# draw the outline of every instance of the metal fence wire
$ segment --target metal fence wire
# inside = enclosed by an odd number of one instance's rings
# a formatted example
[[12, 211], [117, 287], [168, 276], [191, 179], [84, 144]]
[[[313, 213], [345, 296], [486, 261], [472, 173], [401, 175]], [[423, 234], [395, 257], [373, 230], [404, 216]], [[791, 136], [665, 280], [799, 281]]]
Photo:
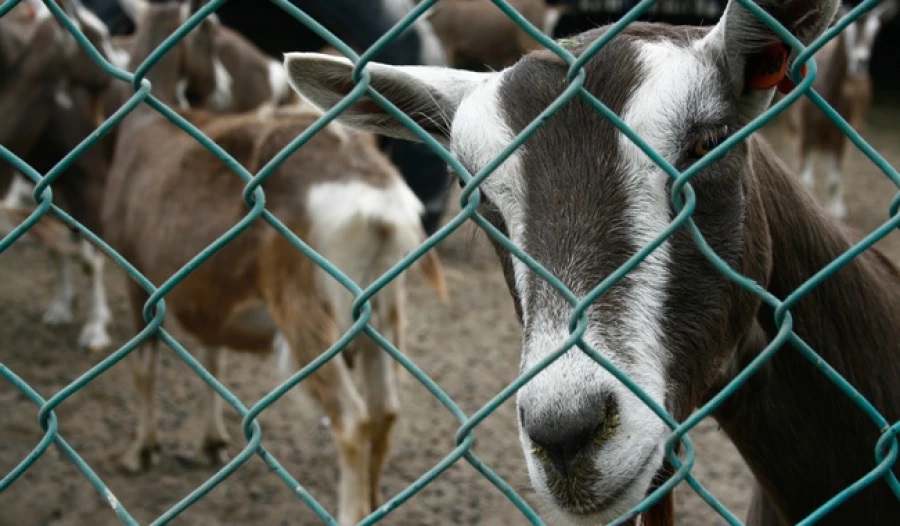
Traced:
[[[520, 133], [496, 159], [478, 173], [469, 173], [437, 142], [371, 87], [366, 65], [381, 48], [411, 25], [439, 0], [424, 0], [361, 56], [287, 0], [269, 0], [300, 23], [308, 27], [354, 62], [357, 88], [298, 137], [271, 163], [255, 174], [249, 172], [200, 131], [150, 94], [150, 84], [143, 75], [183, 37], [226, 1], [211, 0], [176, 31], [134, 72], [123, 71], [105, 60], [55, 2], [44, 0], [47, 7], [97, 64], [118, 80], [130, 83], [135, 92], [128, 102], [46, 174], [38, 173], [5, 147], [0, 146], [0, 156], [35, 183], [36, 210], [0, 241], [0, 253], [9, 248], [47, 214], [57, 217], [97, 245], [150, 295], [143, 312], [147, 324], [139, 334], [61, 390], [46, 399], [1, 362], [0, 376], [34, 402], [43, 438], [23, 460], [0, 480], [0, 493], [16, 482], [53, 444], [70, 460], [110, 505], [113, 512], [126, 524], [138, 523], [86, 460], [59, 433], [55, 408], [106, 371], [150, 337], [158, 337], [243, 417], [242, 427], [247, 442], [240, 453], [206, 481], [152, 523], [165, 524], [196, 503], [255, 454], [325, 523], [336, 524], [336, 519], [266, 450], [258, 417], [269, 406], [339, 352], [359, 333], [366, 333], [428, 389], [459, 422], [454, 448], [425, 474], [375, 510], [363, 523], [377, 523], [463, 458], [488, 479], [518, 508], [524, 519], [533, 524], [544, 523], [520, 495], [471, 451], [476, 427], [529, 380], [572, 347], [577, 346], [610, 371], [652, 409], [673, 430], [666, 444], [666, 457], [676, 469], [673, 476], [626, 515], [648, 509], [681, 482], [686, 482], [731, 525], [741, 522], [694, 478], [691, 471], [696, 455], [687, 432], [705, 418], [788, 342], [815, 365], [866, 413], [882, 433], [874, 452], [876, 467], [810, 514], [801, 524], [812, 524], [870, 484], [887, 483], [900, 499], [900, 485], [891, 470], [898, 456], [899, 422], [890, 422], [793, 332], [790, 308], [843, 266], [900, 225], [900, 193], [892, 200], [886, 222], [782, 300], [777, 298], [731, 268], [712, 251], [691, 219], [695, 203], [690, 180], [718, 156], [710, 154], [681, 173], [671, 166], [616, 115], [582, 87], [584, 64], [621, 30], [655, 5], [655, 0], [640, 1], [577, 59], [521, 16], [504, 0], [491, 1], [528, 33], [569, 65], [568, 87], [550, 107]], [[633, 141], [672, 178], [671, 196], [677, 215], [668, 228], [586, 296], [580, 299], [475, 211], [480, 199], [479, 185], [562, 106], [577, 97], [588, 103]], [[439, 154], [465, 184], [460, 197], [461, 211], [421, 246], [363, 290], [286, 228], [266, 207], [261, 184], [277, 163], [299, 148], [361, 96], [370, 96]], [[564, 346], [516, 379], [474, 414], [466, 414], [431, 378], [368, 325], [372, 313], [368, 299], [430, 249], [468, 221], [472, 221], [553, 286], [571, 304], [570, 335]], [[345, 286], [355, 297], [352, 327], [333, 346], [249, 408], [204, 369], [163, 326], [166, 310], [165, 295], [185, 276], [256, 221], [266, 221], [296, 248]], [[581, 339], [587, 325], [586, 308], [680, 228], [689, 229], [701, 251], [716, 268], [730, 280], [754, 294], [774, 310], [779, 333], [765, 351], [716, 396], [683, 422], [677, 421], [627, 377]], [[239, 223], [162, 284], [153, 284], [99, 237], [54, 204], [51, 185], [82, 153], [141, 103], [152, 107], [215, 154], [247, 184], [243, 196], [250, 210]], [[737, 0], [800, 54], [790, 72], [798, 87], [720, 146], [723, 152], [754, 133], [803, 95], [809, 97], [898, 188], [900, 176], [873, 148], [810, 87], [817, 72], [812, 55], [858, 17], [876, 5], [878, 0], [865, 0], [811, 45], [805, 46], [751, 0]], [[21, 0], [7, 0], [0, 8], [1, 17], [18, 5]], [[809, 68], [805, 78], [799, 73], [804, 64]], [[680, 443], [683, 459], [673, 450]]]

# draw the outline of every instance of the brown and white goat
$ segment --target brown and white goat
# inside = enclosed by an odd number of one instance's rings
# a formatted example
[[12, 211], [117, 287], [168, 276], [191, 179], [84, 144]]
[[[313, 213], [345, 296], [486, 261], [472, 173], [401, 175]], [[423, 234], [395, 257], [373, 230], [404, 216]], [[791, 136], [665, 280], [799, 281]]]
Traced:
[[[76, 85], [57, 85], [45, 79], [27, 79], [20, 75], [17, 79], [20, 86], [41, 88], [29, 90], [30, 100], [10, 95], [2, 99], [10, 104], [12, 114], [30, 117], [15, 136], [20, 145], [26, 136], [22, 129], [34, 130], [27, 161], [39, 171], [46, 172], [94, 130], [98, 122], [118, 109], [131, 94], [131, 87], [113, 83], [101, 96], [102, 107], [97, 109], [97, 98]], [[241, 36], [210, 19], [203, 22], [199, 31], [214, 35], [216, 59], [211, 79], [207, 71], [195, 76], [190, 86], [185, 83], [178, 84], [175, 94], [181, 107], [187, 108], [193, 103], [216, 112], [234, 112], [279, 105], [296, 101], [286, 81], [281, 64], [265, 56]], [[53, 298], [44, 316], [44, 321], [49, 324], [67, 323], [73, 320], [73, 302], [76, 295], [73, 280], [76, 262], [80, 261], [88, 272], [91, 284], [89, 312], [78, 339], [79, 346], [99, 351], [110, 344], [108, 326], [112, 320], [104, 283], [105, 258], [88, 242], [74, 239], [66, 227], [51, 217], [44, 217], [30, 232], [49, 248], [57, 266], [57, 285]], [[72, 216], [94, 232], [102, 235], [99, 214], [116, 131], [112, 130], [81, 156], [53, 187]], [[103, 23], [76, 1], [68, 12], [95, 45], [116, 66], [127, 68], [131, 44], [131, 37], [110, 38]], [[15, 176], [1, 206], [6, 217], [18, 222], [31, 214], [33, 185], [20, 176]], [[50, 12], [39, 2], [35, 2], [36, 16], [18, 17], [29, 24], [35, 18], [43, 20]], [[10, 34], [19, 41], [24, 30], [14, 32], [9, 19], [5, 18], [0, 36]], [[59, 68], [46, 67], [38, 70], [47, 75], [58, 75]], [[207, 64], [201, 60], [187, 60], [188, 64], [203, 69]], [[144, 2], [131, 2], [132, 8], [147, 9]], [[75, 47], [69, 46], [87, 62], [89, 57]], [[52, 102], [42, 88], [54, 89]], [[95, 64], [83, 64], [90, 71], [96, 70]], [[110, 78], [101, 71], [103, 82]], [[25, 147], [13, 148], [21, 153]], [[18, 51], [25, 46], [19, 42]], [[11, 125], [8, 130], [18, 129]]]
[[[511, 65], [526, 53], [543, 47], [489, 0], [445, 0], [435, 5], [429, 12], [428, 19], [444, 46], [448, 65], [455, 67], [472, 67], [476, 69], [501, 69]], [[545, 0], [510, 0], [509, 4], [530, 22], [550, 35], [560, 16], [562, 8], [555, 6], [547, 6]]]
[[[279, 333], [299, 365], [307, 364], [334, 343], [350, 327], [352, 295], [263, 221], [258, 221], [188, 275], [165, 296], [168, 313], [203, 346], [207, 370], [220, 378], [225, 349], [269, 351]], [[161, 284], [249, 212], [241, 197], [245, 184], [213, 154], [148, 107], [140, 107], [122, 121], [103, 205], [105, 239], [154, 284]], [[262, 185], [266, 193], [266, 208], [301, 238], [364, 288], [425, 238], [418, 219], [421, 205], [370, 137], [331, 126], [282, 163]], [[340, 467], [339, 520], [343, 525], [358, 522], [378, 505], [379, 477], [388, 454], [389, 437], [398, 409], [394, 362], [366, 336], [359, 336], [348, 350], [325, 364], [303, 382], [323, 407], [336, 440]], [[193, 111], [184, 115], [251, 172], [257, 171], [319, 116], [313, 109], [293, 108], [226, 116]], [[153, 404], [157, 369], [156, 342], [149, 342], [133, 352], [133, 372], [139, 400], [137, 435], [123, 457], [124, 466], [133, 471], [147, 466], [159, 448]], [[137, 24], [132, 60], [135, 66], [188, 16], [186, 5], [153, 4]], [[404, 278], [400, 275], [374, 296], [371, 325], [396, 345], [402, 347]], [[162, 101], [175, 104], [170, 94], [183, 73], [180, 59], [184, 46], [175, 46], [147, 75]], [[222, 419], [222, 400], [210, 389], [203, 452], [218, 461], [228, 440]], [[132, 281], [129, 290], [136, 325], [143, 325], [142, 309], [149, 294]], [[422, 267], [427, 279], [443, 294], [443, 277], [433, 254]], [[353, 381], [352, 369], [359, 370], [360, 384]]]
[[[812, 88], [856, 130], [862, 126], [870, 108], [872, 97], [872, 89], [869, 65], [875, 39], [882, 25], [888, 21], [897, 13], [898, 0], [888, 0], [881, 3], [851, 24], [814, 56], [819, 71]], [[846, 219], [847, 212], [844, 200], [841, 172], [848, 141], [846, 135], [816, 106], [805, 96], [792, 106], [788, 122], [791, 131], [798, 135], [798, 146], [800, 179], [807, 188], [813, 189], [815, 180], [814, 175], [816, 157], [824, 156], [827, 162], [826, 175], [827, 208], [832, 215], [840, 219]]]
[[[215, 32], [215, 58], [214, 67], [216, 91], [204, 101], [191, 100], [189, 86], [178, 86], [179, 105], [182, 109], [201, 108], [220, 113], [233, 113], [249, 111], [264, 106], [278, 106], [298, 102], [287, 82], [282, 65], [263, 53], [245, 37], [232, 29], [221, 25], [214, 13], [208, 17], [200, 24]], [[136, 24], [150, 6], [146, 0], [124, 0], [120, 4]], [[117, 43], [130, 52], [132, 45], [132, 37], [119, 37]]]
[[[42, 174], [47, 172], [94, 130], [99, 96], [109, 86], [110, 77], [92, 62], [41, 3], [33, 3], [34, 16], [4, 19], [0, 31], [4, 35], [31, 32], [28, 40], [19, 42], [18, 51], [4, 45], [4, 55], [15, 55], [15, 60], [4, 70], [0, 98], [0, 111], [5, 116], [0, 141]], [[77, 247], [72, 243], [70, 232], [51, 216], [45, 216], [29, 231], [53, 250], [59, 269], [59, 280], [56, 293], [43, 319], [49, 324], [71, 321], [74, 292], [71, 281], [74, 255], [78, 255], [91, 272], [93, 280], [90, 312], [78, 339], [81, 344], [91, 348], [104, 347], [109, 341], [106, 326], [109, 320], [109, 312], [102, 280], [103, 258], [86, 241]], [[62, 205], [74, 217], [95, 232], [99, 230], [99, 202], [112, 150], [109, 138], [100, 138], [94, 146], [82, 154], [54, 183], [55, 202]], [[107, 56], [114, 58], [108, 35], [101, 23], [76, 0], [61, 2], [67, 14], [91, 42]], [[33, 185], [7, 167], [3, 174], [12, 177], [12, 183], [2, 203], [2, 213], [18, 222], [31, 212]], [[14, 40], [3, 37], [6, 44]], [[18, 6], [13, 13], [26, 7]]]
[[[481, 214], [581, 299], [666, 229], [675, 215], [669, 200], [671, 181], [664, 171], [587, 103], [576, 96], [551, 117], [481, 184]], [[779, 333], [771, 308], [715, 270], [697, 247], [689, 231], [680, 228], [588, 308], [584, 341], [630, 377], [648, 395], [681, 422], [732, 379]], [[585, 64], [584, 88], [604, 103], [678, 170], [685, 170], [768, 107], [778, 80], [759, 66], [778, 58], [783, 48], [774, 33], [734, 0], [713, 28], [637, 23], [628, 26]], [[662, 448], [671, 430], [647, 405], [582, 350], [573, 347], [532, 378], [518, 393], [520, 436], [532, 485], [565, 523], [602, 524], [627, 512], [668, 476]], [[813, 364], [788, 343], [713, 413], [758, 479], [749, 524], [794, 524], [876, 467], [873, 452], [882, 430]], [[691, 218], [718, 257], [776, 297], [785, 298], [851, 246], [853, 238], [813, 200], [758, 135], [722, 153], [691, 181], [697, 202]], [[451, 151], [471, 174], [482, 169], [567, 88], [568, 64], [548, 52], [534, 52], [504, 71], [488, 73], [368, 64], [372, 85]], [[851, 261], [791, 308], [794, 332], [852, 384], [891, 424], [900, 420], [900, 270], [881, 253], [872, 248]], [[572, 306], [562, 295], [499, 245], [498, 252], [523, 330], [521, 370], [531, 369], [568, 340]], [[354, 87], [351, 62], [321, 54], [288, 53], [285, 66], [295, 88], [319, 107], [331, 108]], [[819, 524], [891, 524], [900, 516], [900, 501], [885, 481], [879, 479], [831, 511]], [[829, 26], [837, 9], [837, 0], [764, 0], [757, 3], [803, 42], [809, 44]], [[412, 139], [416, 137], [373, 101], [363, 98], [343, 112], [343, 122], [363, 129]], [[577, 57], [609, 29], [601, 27], [561, 42]]]

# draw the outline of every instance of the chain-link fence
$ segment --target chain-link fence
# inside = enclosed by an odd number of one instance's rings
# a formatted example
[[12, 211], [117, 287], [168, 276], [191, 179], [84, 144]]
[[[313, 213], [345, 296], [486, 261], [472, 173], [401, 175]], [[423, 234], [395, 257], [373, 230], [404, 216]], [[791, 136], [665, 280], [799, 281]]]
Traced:
[[[152, 96], [145, 75], [162, 56], [226, 1], [212, 0], [199, 9], [133, 73], [110, 64], [57, 4], [48, 0], [45, 5], [105, 73], [134, 87], [134, 95], [52, 170], [40, 174], [5, 147], [0, 148], [1, 157], [35, 183], [36, 210], [0, 241], [0, 252], [10, 248], [45, 216], [55, 216], [95, 244], [144, 289], [150, 298], [143, 311], [147, 324], [139, 334], [61, 390], [45, 398], [0, 361], [0, 376], [35, 403], [43, 438], [26, 458], [0, 480], [0, 492], [22, 481], [21, 477], [54, 444], [99, 492], [124, 523], [137, 523], [83, 456], [58, 431], [56, 410], [61, 404], [153, 336], [160, 339], [242, 416], [246, 444], [240, 453], [194, 491], [153, 522], [166, 523], [193, 505], [255, 455], [262, 459], [281, 480], [327, 524], [337, 520], [267, 451], [258, 418], [268, 407], [338, 353], [359, 333], [367, 334], [429, 390], [459, 422], [455, 448], [416, 481], [376, 509], [363, 523], [377, 523], [456, 463], [464, 459], [485, 476], [521, 511], [523, 521], [541, 525], [539, 516], [514, 489], [471, 451], [474, 429], [538, 373], [573, 347], [580, 347], [646, 403], [672, 431], [666, 442], [666, 456], [675, 473], [620, 520], [649, 509], [681, 482], [686, 482], [731, 525], [741, 522], [693, 477], [694, 449], [687, 433], [715, 410], [783, 347], [789, 346], [801, 353], [865, 412], [882, 435], [874, 447], [875, 467], [803, 520], [803, 524], [813, 524], [871, 484], [888, 484], [900, 499], [900, 486], [892, 471], [898, 452], [896, 436], [900, 431], [900, 422], [889, 422], [862, 395], [792, 331], [791, 308], [851, 260], [900, 226], [900, 193], [894, 198], [883, 224], [785, 298], [777, 298], [729, 266], [710, 247], [692, 220], [696, 201], [689, 181], [727, 151], [769, 122], [800, 97], [808, 96], [891, 181], [900, 188], [900, 175], [858, 133], [811, 88], [817, 69], [810, 57], [858, 17], [877, 4], [877, 0], [864, 1], [807, 47], [751, 0], [738, 2], [761, 20], [798, 54], [790, 76], [798, 80], [796, 89], [727, 140], [712, 153], [683, 171], [677, 170], [625, 124], [623, 120], [584, 88], [584, 65], [617, 34], [656, 4], [653, 0], [639, 2], [578, 58], [536, 29], [503, 0], [492, 0], [495, 5], [569, 66], [568, 85], [561, 95], [512, 141], [501, 155], [477, 173], [470, 173], [450, 153], [386, 99], [372, 89], [366, 65], [385, 43], [391, 41], [438, 2], [423, 0], [375, 45], [359, 56], [309, 16], [286, 0], [271, 0], [285, 15], [308, 27], [355, 63], [355, 89], [299, 136], [260, 173], [250, 173], [192, 124]], [[633, 142], [671, 177], [671, 200], [677, 215], [665, 230], [583, 298], [577, 296], [479, 213], [480, 184], [564, 105], [577, 98], [591, 106]], [[461, 210], [428, 240], [364, 290], [307, 245], [266, 209], [262, 183], [277, 166], [363, 95], [373, 99], [445, 159], [464, 184], [460, 199]], [[442, 388], [370, 325], [372, 314], [369, 299], [424, 254], [468, 221], [474, 223], [554, 288], [572, 307], [567, 344], [518, 377], [475, 413], [467, 415]], [[353, 326], [340, 340], [250, 408], [207, 371], [163, 326], [166, 294], [187, 275], [258, 220], [268, 223], [302, 255], [309, 258], [354, 294]], [[588, 307], [637, 266], [676, 231], [689, 230], [702, 254], [729, 280], [758, 297], [773, 310], [778, 336], [738, 375], [714, 397], [683, 422], [677, 421], [627, 376], [584, 341]], [[100, 238], [53, 203], [52, 183], [89, 147], [139, 105], [148, 104], [220, 158], [246, 184], [243, 196], [249, 211], [241, 221], [164, 283], [154, 283]], [[21, 2], [8, 0], [0, 8], [0, 17], [7, 14]], [[808, 75], [800, 80], [802, 66], [808, 66]]]

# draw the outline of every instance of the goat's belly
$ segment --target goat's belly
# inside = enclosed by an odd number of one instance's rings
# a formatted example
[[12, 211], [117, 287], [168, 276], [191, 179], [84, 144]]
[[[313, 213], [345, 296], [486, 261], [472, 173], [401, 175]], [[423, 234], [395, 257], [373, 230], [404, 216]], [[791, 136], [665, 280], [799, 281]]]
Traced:
[[235, 311], [222, 328], [223, 337], [229, 342], [227, 346], [236, 350], [256, 352], [262, 352], [271, 350], [277, 328], [274, 320], [266, 307], [261, 302], [260, 304], [248, 305]]
[[[236, 351], [255, 352], [267, 352], [271, 350], [277, 329], [274, 320], [261, 300], [242, 301], [225, 293], [206, 291], [207, 295], [201, 298], [193, 295], [197, 290], [180, 290], [177, 286], [168, 297], [174, 316], [180, 325], [189, 333], [198, 339], [204, 346], [212, 348], [228, 348]], [[191, 300], [184, 296], [185, 291], [192, 295]]]

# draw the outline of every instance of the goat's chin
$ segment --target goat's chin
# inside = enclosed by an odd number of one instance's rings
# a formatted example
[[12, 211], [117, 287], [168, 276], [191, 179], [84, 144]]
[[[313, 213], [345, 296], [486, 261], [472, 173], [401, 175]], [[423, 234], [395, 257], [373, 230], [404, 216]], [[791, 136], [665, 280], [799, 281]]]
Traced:
[[552, 524], [567, 524], [575, 526], [596, 526], [605, 524], [621, 516], [633, 508], [647, 495], [655, 475], [662, 465], [664, 456], [662, 441], [647, 441], [640, 444], [617, 444], [618, 447], [605, 448], [589, 459], [585, 459], [585, 467], [578, 475], [563, 479], [556, 475], [530, 452], [531, 446], [523, 436], [528, 472], [533, 487], [544, 502], [540, 509]]

